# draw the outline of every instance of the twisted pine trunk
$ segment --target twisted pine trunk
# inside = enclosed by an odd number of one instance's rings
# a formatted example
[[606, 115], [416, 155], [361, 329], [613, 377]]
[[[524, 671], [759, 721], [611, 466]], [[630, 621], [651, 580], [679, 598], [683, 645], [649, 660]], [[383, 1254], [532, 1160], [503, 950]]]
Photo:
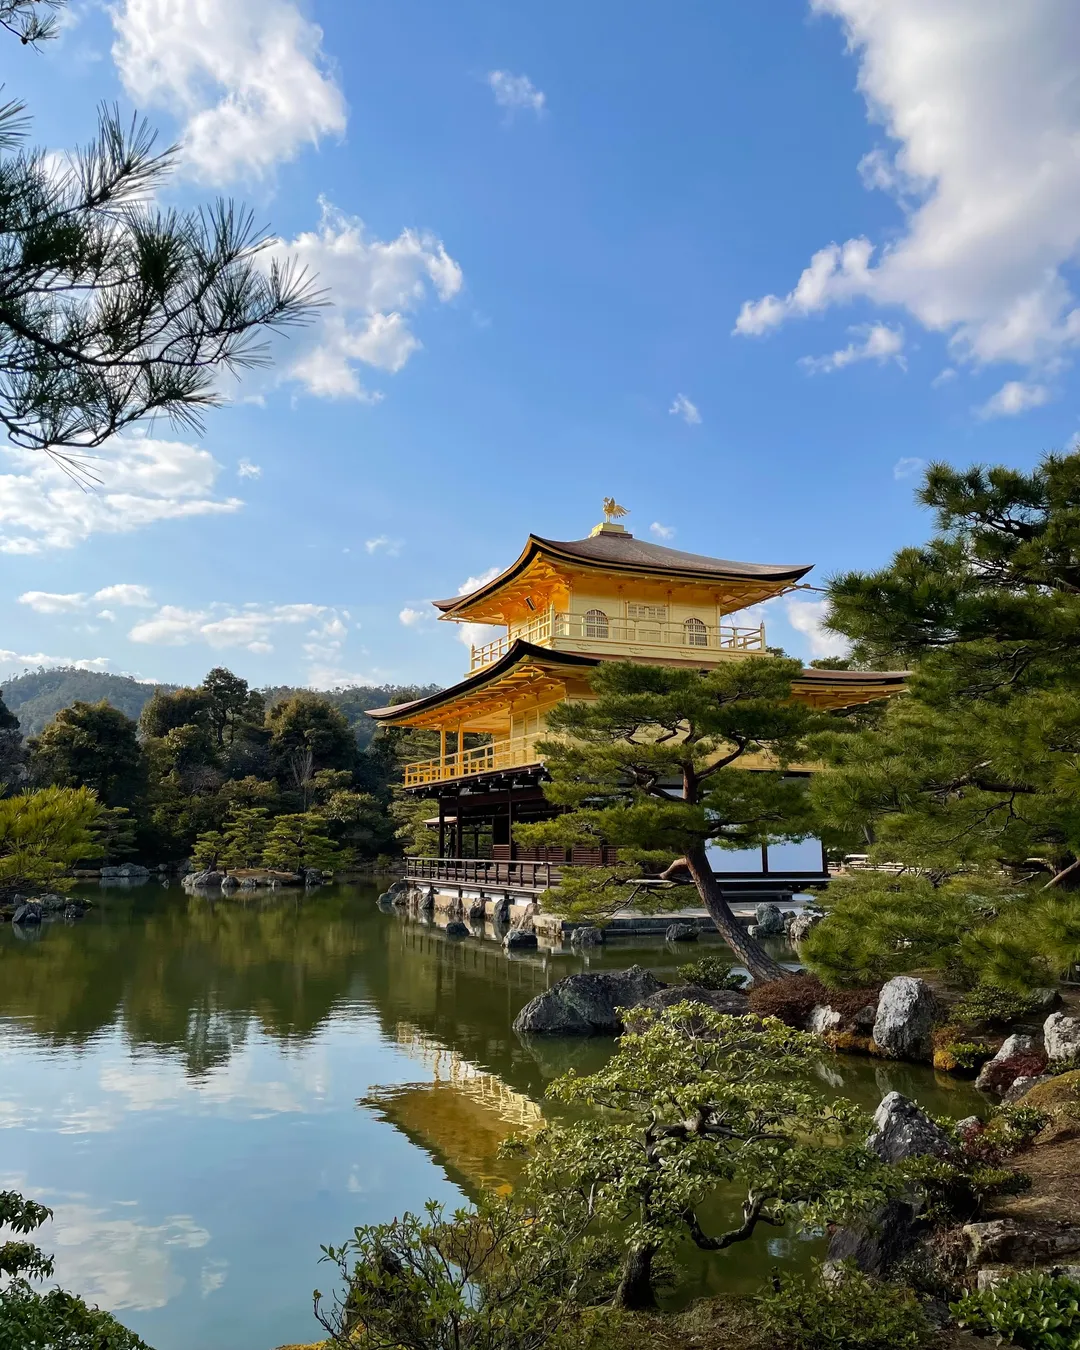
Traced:
[[733, 914], [718, 885], [707, 856], [705, 845], [701, 844], [685, 854], [686, 863], [702, 901], [721, 935], [747, 968], [756, 983], [766, 983], [787, 977], [789, 973], [768, 953], [762, 945], [749, 935]]
[[614, 1306], [632, 1311], [650, 1309], [657, 1306], [652, 1276], [654, 1250], [652, 1246], [630, 1248], [625, 1259], [619, 1285], [614, 1298]]

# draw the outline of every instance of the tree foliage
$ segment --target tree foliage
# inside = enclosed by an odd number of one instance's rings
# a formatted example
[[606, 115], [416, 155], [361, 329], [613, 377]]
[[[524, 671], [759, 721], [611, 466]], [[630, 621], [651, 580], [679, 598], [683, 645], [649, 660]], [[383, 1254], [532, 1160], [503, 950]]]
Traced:
[[[858, 1109], [842, 1099], [828, 1099], [811, 1084], [810, 1069], [823, 1052], [819, 1041], [776, 1020], [728, 1017], [689, 1002], [658, 1013], [638, 1009], [607, 1066], [589, 1075], [568, 1074], [551, 1085], [549, 1095], [574, 1108], [590, 1108], [587, 1117], [551, 1125], [522, 1146], [529, 1156], [524, 1191], [539, 1207], [545, 1196], [577, 1195], [591, 1225], [618, 1236], [624, 1252], [617, 1301], [627, 1307], [651, 1306], [655, 1298], [653, 1263], [687, 1237], [707, 1251], [723, 1251], [751, 1237], [759, 1225], [781, 1226], [797, 1215], [804, 1227], [864, 1212], [890, 1190], [890, 1174], [865, 1148], [848, 1143], [850, 1132], [864, 1123]], [[700, 1208], [721, 1184], [742, 1194], [740, 1220], [724, 1232], [708, 1232]]]
[[99, 817], [99, 804], [93, 792], [86, 788], [64, 788], [50, 787], [0, 799], [0, 895], [25, 890], [62, 889], [71, 883], [66, 877], [72, 867], [85, 860], [100, 857], [102, 850], [94, 831]]
[[[530, 844], [606, 844], [619, 849], [618, 868], [567, 868], [560, 888], [545, 901], [576, 918], [599, 918], [632, 903], [639, 907], [704, 903], [722, 935], [757, 979], [781, 978], [783, 969], [736, 921], [714, 876], [707, 848], [742, 849], [809, 836], [815, 827], [803, 780], [786, 774], [783, 767], [804, 757], [806, 738], [822, 719], [791, 697], [791, 682], [802, 667], [794, 660], [770, 657], [726, 663], [710, 671], [646, 666], [625, 662], [604, 663], [592, 673], [592, 700], [559, 704], [548, 717], [552, 736], [540, 743], [550, 776], [544, 795], [567, 812], [552, 822], [516, 828], [518, 841]], [[689, 886], [643, 888], [635, 883], [645, 868], [658, 873], [677, 862]]]
[[67, 787], [86, 787], [92, 789], [104, 805], [131, 807], [139, 796], [145, 781], [145, 766], [135, 723], [103, 700], [95, 705], [79, 702], [60, 712], [46, 728], [29, 742], [31, 776], [35, 782]]
[[12, 1191], [0, 1192], [0, 1230], [6, 1227], [17, 1236], [0, 1244], [0, 1279], [5, 1280], [0, 1294], [0, 1346], [21, 1350], [148, 1350], [146, 1343], [107, 1313], [87, 1304], [80, 1298], [57, 1287], [42, 1291], [34, 1286], [53, 1277], [53, 1261], [31, 1242], [20, 1239], [40, 1228], [52, 1215], [52, 1211]]
[[813, 745], [831, 767], [814, 779], [812, 797], [836, 843], [867, 850], [872, 864], [902, 869], [901, 877], [870, 871], [833, 885], [825, 900], [830, 915], [806, 944], [805, 953], [829, 977], [863, 978], [927, 964], [944, 965], [968, 980], [1017, 985], [1052, 982], [1080, 957], [1080, 905], [1066, 893], [1080, 878], [1080, 664], [1080, 454], [1046, 456], [1030, 474], [1002, 467], [957, 470], [931, 464], [918, 498], [935, 512], [937, 530], [926, 545], [899, 551], [887, 568], [843, 575], [831, 582], [829, 626], [851, 638], [858, 662], [913, 666], [907, 695], [892, 702], [876, 726], [839, 728]]

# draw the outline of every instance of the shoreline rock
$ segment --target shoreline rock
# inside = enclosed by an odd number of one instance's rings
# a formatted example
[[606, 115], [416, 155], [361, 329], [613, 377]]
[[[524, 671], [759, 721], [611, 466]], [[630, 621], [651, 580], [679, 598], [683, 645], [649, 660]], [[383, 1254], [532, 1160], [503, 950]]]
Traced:
[[881, 990], [873, 1026], [872, 1039], [879, 1052], [887, 1058], [927, 1060], [932, 1056], [932, 1032], [939, 1015], [939, 1003], [930, 986], [923, 980], [916, 977], [901, 975], [890, 979]]
[[635, 1006], [668, 987], [638, 965], [624, 971], [578, 973], [564, 978], [526, 1004], [512, 1025], [518, 1034], [548, 1036], [590, 1036], [619, 1034], [623, 1029], [623, 1022], [618, 1010]]

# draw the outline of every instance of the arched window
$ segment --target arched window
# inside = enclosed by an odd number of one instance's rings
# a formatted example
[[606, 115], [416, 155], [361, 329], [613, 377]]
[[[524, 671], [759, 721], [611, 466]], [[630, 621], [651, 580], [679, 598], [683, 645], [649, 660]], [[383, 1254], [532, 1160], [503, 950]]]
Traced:
[[698, 618], [689, 618], [684, 622], [685, 640], [685, 645], [702, 647], [708, 645], [708, 635], [705, 623]]
[[603, 611], [598, 609], [590, 609], [585, 616], [585, 638], [607, 639], [609, 635], [609, 622], [607, 614]]

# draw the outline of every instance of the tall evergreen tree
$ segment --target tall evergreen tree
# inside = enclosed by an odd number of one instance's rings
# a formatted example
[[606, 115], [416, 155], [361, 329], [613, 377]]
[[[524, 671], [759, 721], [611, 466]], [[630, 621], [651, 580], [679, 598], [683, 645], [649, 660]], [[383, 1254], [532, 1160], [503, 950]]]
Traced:
[[105, 806], [133, 806], [143, 790], [145, 782], [145, 763], [132, 720], [103, 700], [95, 704], [78, 702], [58, 713], [39, 735], [29, 741], [31, 775], [36, 782], [64, 787], [86, 787], [93, 790]]
[[[757, 980], [782, 978], [785, 969], [738, 923], [714, 874], [709, 847], [734, 850], [808, 837], [814, 826], [803, 781], [785, 774], [783, 766], [804, 758], [805, 737], [822, 719], [791, 698], [791, 684], [801, 667], [795, 660], [771, 657], [732, 661], [707, 672], [615, 662], [602, 664], [592, 675], [593, 700], [561, 703], [550, 715], [549, 728], [557, 737], [540, 743], [551, 778], [544, 791], [549, 800], [568, 810], [552, 822], [517, 828], [516, 838], [531, 845], [605, 844], [619, 848], [618, 868], [569, 868], [549, 903], [576, 916], [602, 916], [630, 905], [704, 904], [717, 928]], [[638, 885], [643, 869], [686, 877], [690, 884], [664, 892]]]

